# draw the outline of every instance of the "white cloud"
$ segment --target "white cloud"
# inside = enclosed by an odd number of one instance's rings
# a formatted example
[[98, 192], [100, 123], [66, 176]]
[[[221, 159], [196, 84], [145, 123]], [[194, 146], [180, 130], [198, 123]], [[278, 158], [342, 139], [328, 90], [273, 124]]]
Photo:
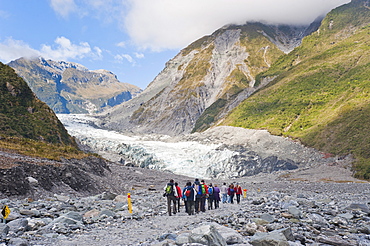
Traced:
[[114, 56], [115, 60], [116, 60], [121, 63], [123, 60], [127, 60], [129, 62], [133, 64], [135, 64], [135, 61], [134, 60], [130, 55], [126, 54], [118, 54]]
[[50, 5], [55, 12], [64, 18], [66, 18], [72, 13], [77, 11], [77, 6], [74, 1], [75, 0], [50, 0]]
[[5, 41], [0, 43], [0, 60], [6, 63], [21, 57], [26, 57], [30, 58], [31, 57], [36, 57], [40, 55], [39, 51], [32, 49], [29, 45], [24, 42], [19, 40], [15, 40], [11, 38], [7, 38]]
[[136, 52], [134, 53], [136, 58], [141, 59], [145, 57], [143, 53], [138, 53]]
[[319, 16], [325, 14], [333, 8], [351, 1], [349, 0], [243, 0], [133, 0], [128, 0], [130, 4], [130, 8], [128, 13], [124, 18], [124, 26], [134, 43], [141, 48], [155, 50], [159, 51], [165, 49], [176, 49], [185, 47], [193, 41], [205, 35], [210, 34], [217, 29], [225, 25], [234, 23], [241, 24], [247, 21], [263, 21], [267, 23], [284, 24], [307, 24], [311, 22]]
[[91, 57], [95, 59], [101, 58], [101, 54], [102, 52], [100, 48], [96, 47], [92, 50], [90, 46], [87, 42], [81, 42], [78, 44], [74, 44], [68, 39], [64, 37], [58, 37], [55, 41], [54, 47], [47, 45], [42, 45], [41, 52], [42, 57], [49, 58], [55, 60], [81, 59], [85, 57]]
[[41, 56], [47, 59], [59, 60], [63, 60], [67, 61], [70, 59], [81, 59], [86, 57], [94, 59], [102, 59], [102, 51], [99, 47], [95, 47], [91, 48], [87, 42], [82, 42], [79, 44], [74, 44], [68, 39], [64, 37], [58, 37], [55, 41], [55, 46], [42, 45], [41, 50], [37, 50], [32, 48], [26, 43], [22, 41], [9, 38], [0, 44], [0, 60], [6, 63], [21, 57], [27, 57], [29, 58], [34, 57]]
[[126, 47], [126, 43], [124, 42], [120, 42], [115, 45], [118, 47], [125, 48]]

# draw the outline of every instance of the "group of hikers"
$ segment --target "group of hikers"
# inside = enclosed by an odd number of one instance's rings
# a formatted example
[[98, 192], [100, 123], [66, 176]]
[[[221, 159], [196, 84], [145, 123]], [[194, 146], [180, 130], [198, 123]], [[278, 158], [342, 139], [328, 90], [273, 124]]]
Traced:
[[195, 179], [194, 183], [187, 182], [183, 190], [172, 178], [164, 188], [165, 192], [163, 196], [167, 198], [167, 208], [169, 216], [178, 212], [180, 212], [180, 201], [183, 200], [185, 204], [185, 212], [190, 215], [194, 215], [195, 213], [204, 212], [206, 211], [206, 201], [208, 206], [208, 210], [220, 208], [219, 207], [220, 202], [225, 203], [234, 203], [234, 197], [239, 205], [241, 197], [243, 191], [241, 187], [238, 183], [235, 185], [231, 183], [228, 187], [225, 183], [220, 187], [211, 183], [207, 185], [204, 180]]

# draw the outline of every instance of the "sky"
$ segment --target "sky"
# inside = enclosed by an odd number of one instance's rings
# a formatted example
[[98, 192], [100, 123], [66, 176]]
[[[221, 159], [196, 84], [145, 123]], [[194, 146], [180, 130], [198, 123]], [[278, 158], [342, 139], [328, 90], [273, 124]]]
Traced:
[[21, 57], [31, 58], [41, 56], [47, 59], [60, 60], [79, 63], [91, 70], [104, 69], [111, 71], [116, 75], [120, 81], [132, 84], [144, 89], [165, 67], [165, 63], [171, 59], [182, 49], [194, 41], [206, 35], [210, 35], [216, 30], [227, 24], [242, 24], [248, 21], [259, 21], [270, 24], [294, 24], [301, 25], [310, 23], [319, 16], [324, 15], [337, 6], [350, 2], [350, 0], [0, 0], [0, 62], [7, 63]]

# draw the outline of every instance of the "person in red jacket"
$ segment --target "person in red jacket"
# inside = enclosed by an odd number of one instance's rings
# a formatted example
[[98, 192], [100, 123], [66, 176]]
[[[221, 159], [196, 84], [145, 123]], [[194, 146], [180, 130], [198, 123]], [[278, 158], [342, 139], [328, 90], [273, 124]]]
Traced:
[[235, 187], [235, 191], [237, 202], [237, 204], [240, 204], [240, 198], [242, 194], [242, 190], [241, 186], [237, 183]]
[[182, 196], [182, 191], [180, 187], [179, 187], [177, 182], [176, 181], [175, 185], [177, 192], [176, 200], [178, 212], [180, 212], [180, 203]]

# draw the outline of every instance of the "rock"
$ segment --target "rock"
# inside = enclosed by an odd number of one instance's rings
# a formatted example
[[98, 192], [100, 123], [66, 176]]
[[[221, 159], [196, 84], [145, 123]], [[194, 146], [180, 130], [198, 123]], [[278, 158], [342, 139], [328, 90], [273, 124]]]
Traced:
[[127, 196], [122, 195], [118, 195], [112, 200], [115, 202], [127, 203]]
[[365, 225], [360, 225], [362, 226], [358, 227], [358, 231], [362, 233], [367, 234], [369, 235], [370, 233], [370, 225], [366, 224], [363, 224]]
[[54, 197], [59, 201], [63, 202], [67, 202], [70, 198], [71, 197], [55, 194], [54, 193]]
[[311, 220], [312, 220], [313, 223], [316, 223], [322, 226], [328, 226], [328, 222], [325, 219], [325, 218], [318, 214], [307, 214], [307, 217]]
[[114, 200], [117, 195], [110, 192], [103, 192], [101, 195], [101, 199], [104, 200]]
[[295, 236], [294, 238], [291, 228], [284, 228], [282, 229], [281, 229], [271, 232], [271, 234], [277, 233], [278, 234], [282, 233], [288, 241], [293, 241], [295, 240]]
[[338, 216], [346, 219], [349, 220], [353, 218], [353, 214], [351, 213], [346, 213], [342, 214], [339, 214]]
[[212, 223], [212, 225], [214, 225], [219, 234], [226, 240], [227, 245], [235, 244], [239, 244], [243, 243], [243, 239], [241, 235], [236, 231], [230, 228], [223, 226], [220, 225], [216, 223]]
[[258, 225], [265, 225], [269, 223], [268, 221], [258, 218], [255, 218], [251, 220]]
[[177, 235], [172, 233], [167, 233], [165, 234], [161, 236], [160, 236], [158, 240], [161, 241], [168, 239], [175, 241], [176, 241], [177, 237]]
[[28, 220], [24, 218], [20, 218], [12, 221], [6, 224], [9, 226], [9, 231], [16, 233], [21, 232], [23, 232], [27, 230], [28, 222]]
[[83, 215], [83, 218], [88, 219], [96, 217], [98, 217], [100, 213], [100, 211], [96, 209], [93, 209], [87, 212]]
[[61, 224], [66, 224], [71, 225], [78, 224], [82, 224], [82, 216], [77, 212], [75, 212], [71, 211], [59, 217], [50, 223], [50, 225]]
[[178, 235], [176, 239], [176, 245], [182, 245], [190, 243], [190, 233], [183, 233], [179, 235]]
[[289, 244], [284, 234], [280, 232], [272, 232], [268, 233], [256, 233], [250, 240], [250, 244], [252, 244], [254, 246], [263, 246], [270, 245], [289, 246]]
[[31, 185], [37, 186], [39, 182], [38, 181], [38, 180], [32, 177], [28, 177], [26, 178]]
[[103, 209], [105, 210], [102, 210], [99, 214], [100, 217], [105, 216], [109, 217], [116, 218], [116, 214], [112, 211], [107, 209]]
[[0, 239], [5, 237], [8, 233], [9, 232], [10, 228], [7, 224], [1, 223], [0, 224]]
[[196, 228], [192, 230], [188, 240], [192, 243], [197, 243], [205, 245], [222, 246], [227, 245], [225, 240], [216, 229], [214, 225], [203, 225], [201, 226]]
[[292, 215], [294, 218], [298, 219], [302, 217], [302, 213], [298, 208], [294, 206], [290, 206], [288, 209], [288, 213]]
[[260, 217], [261, 219], [268, 222], [269, 223], [271, 223], [275, 221], [275, 217], [269, 214], [262, 214]]
[[32, 230], [37, 230], [42, 227], [46, 225], [47, 224], [45, 220], [45, 219], [38, 218], [36, 219], [28, 219], [28, 225], [31, 231]]
[[370, 212], [369, 207], [365, 204], [361, 204], [353, 203], [346, 209], [353, 210], [359, 210], [365, 213], [370, 214]]
[[29, 242], [28, 244], [27, 240], [20, 238], [13, 238], [9, 240], [8, 246], [29, 246]]
[[243, 229], [250, 235], [254, 235], [257, 231], [257, 229], [258, 227], [256, 223], [248, 223], [248, 225], [247, 223]]
[[31, 217], [38, 217], [40, 216], [40, 212], [37, 210], [33, 209], [29, 210], [25, 209], [20, 209], [19, 212], [21, 215], [25, 215]]
[[334, 236], [328, 237], [320, 236], [317, 238], [318, 242], [319, 242], [331, 245], [342, 246], [351, 246], [356, 245], [356, 243], [348, 241], [342, 239], [338, 236]]

